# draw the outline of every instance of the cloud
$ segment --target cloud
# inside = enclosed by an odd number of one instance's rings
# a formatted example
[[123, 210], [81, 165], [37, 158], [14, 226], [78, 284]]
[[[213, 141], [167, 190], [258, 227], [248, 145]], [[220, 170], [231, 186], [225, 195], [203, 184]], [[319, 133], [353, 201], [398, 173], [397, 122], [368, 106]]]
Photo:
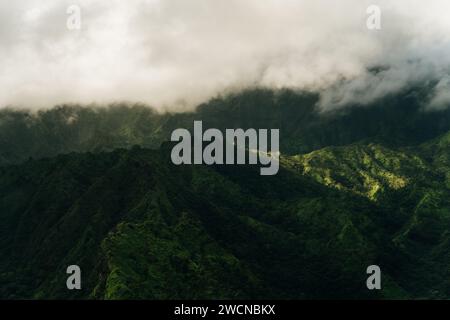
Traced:
[[[341, 1], [315, 0], [134, 0], [127, 1], [111, 0], [17, 0], [13, 2], [1, 1], [0, 7], [0, 106], [48, 107], [61, 103], [105, 103], [117, 101], [143, 102], [161, 109], [183, 109], [190, 108], [220, 93], [255, 86], [302, 89], [322, 92], [320, 104], [324, 109], [336, 108], [355, 103], [365, 104], [415, 83], [436, 80], [435, 94], [429, 105], [440, 109], [450, 102], [448, 74], [450, 63], [450, 3], [446, 0], [421, 1], [415, 0], [380, 1], [346, 0]], [[382, 14], [382, 30], [368, 30], [366, 26], [367, 7], [372, 4], [380, 6]], [[68, 15], [66, 11], [70, 5], [80, 5], [82, 24], [80, 30], [69, 30], [66, 26]]]

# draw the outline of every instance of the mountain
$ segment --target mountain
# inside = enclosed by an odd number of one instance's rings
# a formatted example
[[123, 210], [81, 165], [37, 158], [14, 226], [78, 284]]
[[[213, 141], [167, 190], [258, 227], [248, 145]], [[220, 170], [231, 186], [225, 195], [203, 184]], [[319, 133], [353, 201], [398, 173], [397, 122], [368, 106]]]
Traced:
[[[345, 273], [343, 269], [357, 270], [363, 260], [366, 265], [374, 256], [370, 237], [360, 236], [371, 213], [365, 201], [355, 200], [355, 211], [364, 210], [368, 216], [356, 216], [347, 208], [335, 206], [341, 196], [299, 176], [284, 172], [266, 184], [251, 167], [233, 171], [196, 167], [175, 167], [168, 164], [159, 152], [134, 148], [130, 151], [121, 150], [95, 155], [67, 155], [48, 160], [30, 161], [21, 166], [3, 169], [1, 191], [9, 190], [1, 203], [2, 218], [7, 222], [2, 225], [2, 262], [10, 262], [2, 267], [2, 293], [3, 297], [52, 298], [66, 296], [64, 266], [76, 262], [86, 273], [87, 280], [83, 297], [92, 296], [103, 298], [171, 298], [318, 297], [328, 291], [326, 284], [336, 286], [335, 294], [349, 294], [355, 289], [363, 293], [363, 287]], [[352, 250], [344, 244], [355, 237], [361, 242], [356, 255], [347, 261], [347, 250]], [[339, 235], [341, 240], [334, 244], [324, 245], [324, 236], [331, 238]], [[336, 258], [335, 264], [324, 263], [328, 254]], [[273, 188], [273, 184], [286, 185], [290, 188]], [[18, 283], [10, 283], [10, 279], [24, 279]], [[346, 282], [352, 279], [353, 286]]]
[[324, 112], [317, 107], [318, 98], [317, 94], [284, 90], [275, 91], [259, 89], [245, 91], [216, 98], [199, 106], [195, 111], [179, 113], [159, 113], [148, 107], [141, 105], [114, 104], [107, 107], [85, 107], [73, 105], [67, 105], [34, 112], [5, 109], [0, 110], [0, 164], [16, 164], [31, 158], [39, 159], [65, 153], [111, 151], [117, 148], [129, 148], [135, 145], [156, 149], [165, 141], [169, 140], [173, 130], [179, 128], [192, 129], [194, 120], [202, 120], [204, 128], [276, 128], [280, 129], [280, 148], [283, 153], [291, 155], [306, 153], [329, 146], [341, 146], [357, 142], [378, 143], [393, 147], [416, 146], [431, 139], [436, 138], [450, 130], [450, 109], [431, 111], [424, 111], [423, 104], [426, 88], [412, 88], [398, 95], [386, 97], [368, 106], [350, 106], [344, 109]]
[[[0, 299], [80, 299], [231, 299], [255, 298], [298, 299], [341, 298], [362, 299], [448, 298], [450, 294], [450, 226], [450, 111], [423, 112], [419, 93], [410, 92], [387, 98], [376, 105], [323, 113], [316, 111], [316, 95], [286, 91], [254, 90], [215, 99], [190, 113], [160, 114], [143, 106], [114, 106], [102, 109], [67, 106], [35, 113], [6, 110], [0, 112], [0, 153], [3, 164], [0, 172]], [[281, 169], [276, 176], [259, 176], [259, 168], [249, 165], [227, 166], [174, 166], [170, 160], [170, 143], [165, 143], [174, 127], [192, 128], [192, 121], [202, 119], [206, 127], [229, 128], [281, 128]], [[69, 291], [66, 287], [66, 267], [73, 264], [80, 265], [82, 272], [82, 290]], [[382, 269], [382, 291], [366, 289], [366, 268], [374, 263]]]

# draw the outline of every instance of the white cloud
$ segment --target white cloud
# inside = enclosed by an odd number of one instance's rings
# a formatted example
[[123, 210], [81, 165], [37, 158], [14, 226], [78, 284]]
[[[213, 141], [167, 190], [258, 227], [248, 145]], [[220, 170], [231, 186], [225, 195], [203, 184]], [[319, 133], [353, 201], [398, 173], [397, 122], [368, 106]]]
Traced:
[[[221, 92], [255, 85], [279, 88], [286, 87], [321, 91], [323, 108], [335, 108], [351, 103], [367, 103], [414, 82], [445, 78], [450, 67], [450, 3], [446, 0], [421, 1], [417, 0], [375, 1], [353, 0], [332, 1], [326, 0], [105, 0], [17, 0], [13, 2], [0, 0], [0, 106], [11, 105], [33, 107], [44, 107], [66, 102], [89, 103], [104, 103], [120, 100], [143, 102], [161, 108], [191, 107]], [[382, 11], [382, 27], [380, 31], [368, 30], [366, 26], [366, 8], [372, 4], [379, 5]], [[82, 10], [82, 27], [79, 32], [66, 29], [67, 6], [78, 4]], [[445, 86], [441, 83], [433, 104], [445, 105], [450, 102], [450, 96], [441, 92]], [[378, 66], [383, 67], [379, 73], [370, 73], [366, 69]]]

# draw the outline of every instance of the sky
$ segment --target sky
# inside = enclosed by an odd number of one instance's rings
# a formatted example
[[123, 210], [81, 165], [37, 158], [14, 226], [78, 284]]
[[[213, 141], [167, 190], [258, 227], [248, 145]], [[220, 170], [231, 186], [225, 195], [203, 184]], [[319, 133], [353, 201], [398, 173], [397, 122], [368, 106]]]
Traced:
[[[326, 110], [344, 107], [351, 104], [366, 104], [415, 84], [432, 83], [433, 88], [427, 104], [428, 108], [446, 108], [450, 103], [450, 0], [376, 0], [372, 1], [358, 0], [138, 0], [0, 0], [0, 107], [47, 108], [63, 103], [104, 104], [115, 102], [145, 103], [160, 110], [187, 110], [218, 95], [253, 87], [286, 88], [320, 92], [320, 107]], [[367, 27], [369, 5], [377, 5], [381, 11], [381, 28], [372, 30]], [[73, 5], [80, 9], [80, 29], [67, 28], [67, 22], [74, 18]]]

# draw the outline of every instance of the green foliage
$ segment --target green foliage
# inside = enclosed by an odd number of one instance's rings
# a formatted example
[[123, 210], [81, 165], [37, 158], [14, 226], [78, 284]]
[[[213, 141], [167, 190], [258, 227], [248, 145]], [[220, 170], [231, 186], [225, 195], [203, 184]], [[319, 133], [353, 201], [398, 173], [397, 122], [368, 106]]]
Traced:
[[[411, 94], [386, 98], [381, 105], [324, 114], [317, 113], [315, 95], [285, 91], [251, 90], [214, 99], [193, 112], [180, 114], [159, 114], [143, 106], [116, 106], [100, 109], [65, 106], [35, 114], [9, 110], [0, 111], [0, 179], [0, 298], [79, 299], [199, 299], [266, 298], [289, 299], [344, 298], [359, 299], [448, 298], [450, 294], [450, 134], [444, 134], [450, 127], [450, 112], [420, 113], [420, 98]], [[281, 167], [277, 176], [261, 177], [255, 166], [172, 166], [169, 157], [170, 149], [164, 144], [155, 151], [175, 127], [191, 127], [194, 119], [204, 121], [205, 127], [230, 128], [281, 128]], [[369, 291], [365, 286], [367, 265], [379, 264], [383, 272], [383, 291]], [[72, 264], [80, 265], [83, 277], [83, 291], [66, 290], [66, 267]]]

